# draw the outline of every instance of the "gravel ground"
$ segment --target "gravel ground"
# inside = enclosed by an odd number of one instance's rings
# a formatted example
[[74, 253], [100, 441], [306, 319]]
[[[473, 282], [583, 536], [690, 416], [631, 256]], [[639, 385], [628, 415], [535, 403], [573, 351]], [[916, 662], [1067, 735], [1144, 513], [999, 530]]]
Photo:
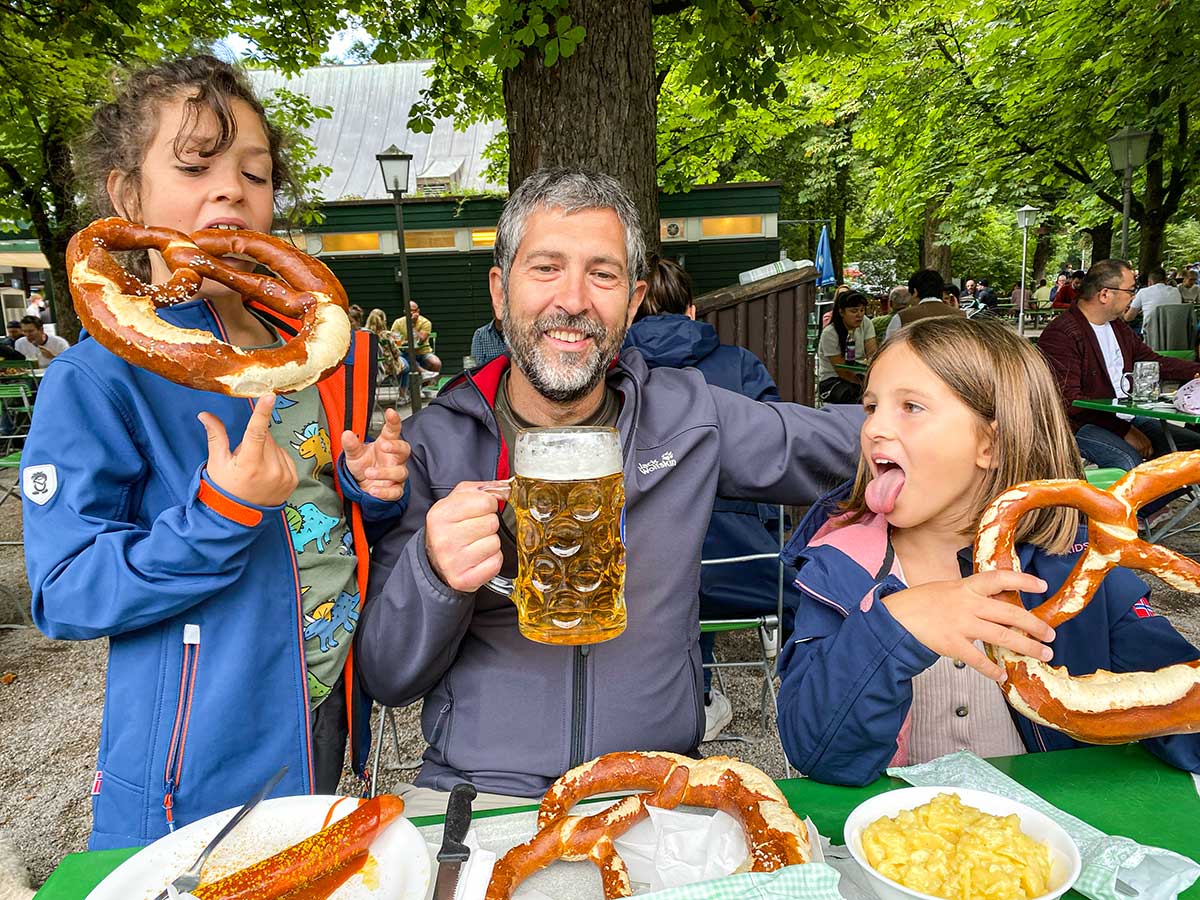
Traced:
[[[90, 826], [90, 791], [100, 727], [106, 648], [104, 641], [78, 642], [51, 641], [27, 626], [29, 595], [20, 547], [0, 546], [0, 624], [0, 636], [0, 674], [13, 673], [11, 683], [0, 682], [0, 837], [12, 844], [31, 872], [33, 885], [40, 885], [66, 853], [85, 849]], [[735, 754], [776, 778], [785, 777], [784, 759], [778, 743], [772, 709], [765, 730], [758, 714], [761, 681], [746, 671], [726, 670], [725, 685], [736, 715], [724, 734], [745, 735], [747, 742], [726, 740], [704, 744], [701, 749], [708, 754]], [[396, 711], [400, 748], [399, 760], [388, 738], [380, 779], [383, 788], [414, 778], [417, 769], [405, 768], [424, 748], [419, 725], [419, 706]], [[1192, 597], [1157, 583], [1153, 605], [1193, 642], [1200, 644], [1200, 612]], [[758, 645], [753, 633], [720, 635], [716, 648], [722, 660], [753, 658]], [[21, 539], [20, 506], [12, 500], [0, 506], [0, 542]], [[1200, 560], [1200, 533], [1170, 539], [1169, 546]], [[348, 775], [342, 789], [352, 794], [355, 783]], [[0, 484], [0, 491], [12, 479], [10, 474]]]

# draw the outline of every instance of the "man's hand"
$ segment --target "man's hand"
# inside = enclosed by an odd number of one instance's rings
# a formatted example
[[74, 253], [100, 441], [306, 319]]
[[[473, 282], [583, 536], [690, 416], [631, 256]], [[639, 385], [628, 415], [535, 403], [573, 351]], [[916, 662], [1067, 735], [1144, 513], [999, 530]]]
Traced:
[[1150, 460], [1154, 455], [1153, 447], [1148, 437], [1139, 429], [1131, 425], [1124, 438], [1144, 460]]
[[208, 472], [210, 480], [228, 494], [245, 502], [263, 506], [276, 506], [285, 502], [295, 490], [298, 482], [297, 472], [291, 458], [270, 436], [269, 428], [276, 395], [269, 393], [258, 398], [240, 445], [232, 452], [225, 427], [217, 417], [205, 411], [197, 414], [206, 431], [208, 443]]
[[425, 523], [425, 537], [426, 551], [431, 565], [441, 581], [454, 590], [465, 593], [474, 593], [499, 572], [503, 561], [499, 534], [498, 497], [479, 489], [484, 482], [460, 482], [452, 492], [429, 509]]
[[382, 500], [395, 501], [402, 497], [407, 474], [406, 462], [410, 454], [410, 445], [400, 437], [401, 427], [400, 416], [394, 408], [387, 408], [384, 426], [376, 441], [364, 443], [350, 430], [342, 433], [342, 443], [347, 467], [362, 489], [372, 496]]
[[992, 680], [1003, 683], [1005, 672], [972, 643], [981, 640], [1045, 662], [1051, 658], [1052, 650], [1037, 640], [1052, 641], [1054, 630], [1024, 609], [995, 598], [1000, 592], [1016, 590], [1039, 594], [1047, 589], [1045, 582], [1030, 574], [1008, 571], [991, 571], [975, 574], [957, 581], [931, 582], [887, 596], [882, 601], [894, 618], [922, 644], [941, 655], [961, 660]]

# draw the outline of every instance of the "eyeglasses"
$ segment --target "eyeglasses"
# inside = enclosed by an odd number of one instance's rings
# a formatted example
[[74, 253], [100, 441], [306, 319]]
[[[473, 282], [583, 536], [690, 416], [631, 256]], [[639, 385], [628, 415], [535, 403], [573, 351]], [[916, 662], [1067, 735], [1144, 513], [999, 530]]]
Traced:
[[1122, 287], [1106, 286], [1102, 289], [1113, 291], [1119, 291], [1128, 293], [1135, 294], [1137, 289], [1136, 288], [1128, 289]]

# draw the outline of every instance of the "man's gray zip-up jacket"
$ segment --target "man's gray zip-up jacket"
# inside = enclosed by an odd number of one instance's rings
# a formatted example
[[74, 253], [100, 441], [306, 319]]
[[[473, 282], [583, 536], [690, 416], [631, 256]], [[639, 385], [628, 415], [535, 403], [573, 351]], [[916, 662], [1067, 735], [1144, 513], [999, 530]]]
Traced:
[[[512, 601], [484, 587], [474, 594], [456, 593], [435, 576], [425, 551], [424, 524], [427, 509], [461, 482], [508, 477], [508, 461], [492, 408], [499, 381], [509, 362], [507, 355], [456, 381], [404, 428], [410, 446], [408, 508], [401, 520], [373, 546], [368, 597], [356, 634], [358, 673], [369, 694], [384, 705], [403, 706], [425, 698], [421, 724], [429, 745], [417, 785], [445, 790], [466, 779], [482, 791], [536, 797], [569, 768], [603, 753], [625, 750], [661, 750], [688, 753], [698, 746], [704, 728], [698, 614], [701, 548], [715, 496], [799, 505], [808, 504], [856, 471], [862, 413], [859, 407], [833, 406], [818, 410], [795, 404], [764, 404], [707, 384], [697, 369], [648, 369], [639, 351], [625, 351], [606, 376], [622, 403], [618, 421], [624, 460], [628, 625], [620, 637], [591, 647], [549, 646], [522, 638]], [[516, 556], [502, 529], [507, 575]]]

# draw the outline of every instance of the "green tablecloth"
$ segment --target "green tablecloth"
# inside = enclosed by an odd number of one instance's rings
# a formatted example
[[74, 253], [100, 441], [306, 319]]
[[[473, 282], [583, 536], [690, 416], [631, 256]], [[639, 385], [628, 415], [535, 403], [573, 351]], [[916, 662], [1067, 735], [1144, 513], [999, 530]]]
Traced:
[[[1191, 776], [1167, 766], [1136, 745], [1116, 747], [1097, 747], [990, 760], [1002, 771], [1062, 809], [1108, 833], [1125, 835], [1142, 843], [1167, 848], [1200, 861], [1200, 799]], [[851, 810], [868, 797], [906, 785], [898, 780], [885, 777], [864, 788], [848, 788], [825, 785], [804, 778], [779, 782], [789, 803], [799, 814], [809, 816], [822, 834], [840, 844], [843, 825]], [[81, 900], [109, 873], [137, 849], [68, 854], [36, 896], [36, 900]], [[1200, 883], [1180, 896], [1200, 900]], [[440, 817], [414, 818], [416, 825], [435, 824]], [[480, 818], [510, 811], [479, 813]], [[1065, 897], [1080, 897], [1072, 890]]]

